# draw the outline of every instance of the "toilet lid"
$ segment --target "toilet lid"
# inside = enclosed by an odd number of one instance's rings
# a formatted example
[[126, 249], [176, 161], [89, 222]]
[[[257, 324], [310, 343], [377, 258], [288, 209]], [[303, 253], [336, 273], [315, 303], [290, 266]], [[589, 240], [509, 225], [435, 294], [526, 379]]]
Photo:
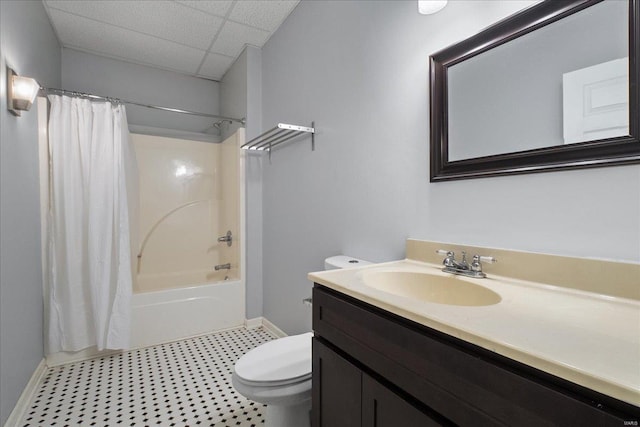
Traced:
[[260, 382], [279, 383], [288, 381], [299, 380], [303, 377], [310, 376], [312, 370], [311, 351], [311, 340], [313, 332], [291, 336], [274, 340], [258, 346], [241, 357], [236, 363], [234, 369], [237, 376], [246, 381], [253, 382]]

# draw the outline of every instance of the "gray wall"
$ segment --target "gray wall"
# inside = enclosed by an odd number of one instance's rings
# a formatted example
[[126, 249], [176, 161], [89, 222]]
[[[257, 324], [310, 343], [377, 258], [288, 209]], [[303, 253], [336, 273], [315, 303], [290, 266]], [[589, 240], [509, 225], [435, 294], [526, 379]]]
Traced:
[[[263, 315], [263, 215], [262, 211], [263, 203], [263, 184], [262, 180], [263, 166], [263, 157], [259, 155], [247, 154], [246, 158], [246, 197], [247, 261], [247, 310], [246, 317], [249, 319]], [[262, 50], [248, 46], [244, 49], [247, 53], [247, 113], [246, 136], [248, 141], [257, 136], [263, 131], [262, 118]]]
[[35, 105], [20, 117], [15, 117], [6, 110], [5, 63], [13, 68], [17, 73], [35, 78], [42, 85], [59, 85], [61, 68], [60, 48], [41, 2], [31, 1], [0, 1], [0, 85], [1, 89], [0, 118], [1, 137], [0, 142], [0, 425], [4, 424], [37, 365], [43, 359], [43, 305], [41, 260], [37, 109]]
[[[212, 114], [219, 114], [220, 87], [218, 82], [122, 61], [64, 48], [62, 56], [62, 85], [65, 89], [124, 99], [136, 102], [189, 110]], [[179, 138], [217, 141], [219, 132], [211, 125], [219, 119], [207, 118], [154, 110], [138, 106], [126, 105], [127, 117], [132, 132], [152, 134]], [[197, 133], [215, 134], [215, 138], [206, 138]]]
[[453, 1], [437, 15], [419, 16], [415, 1], [327, 2], [302, 1], [263, 49], [263, 124], [268, 128], [280, 120], [303, 125], [315, 120], [318, 131], [314, 153], [305, 139], [274, 152], [271, 164], [264, 164], [263, 215], [264, 315], [290, 334], [311, 329], [311, 313], [300, 301], [310, 294], [311, 284], [306, 278], [307, 272], [322, 269], [324, 257], [342, 253], [378, 262], [403, 258], [406, 237], [574, 256], [640, 261], [640, 166], [626, 166], [436, 183], [429, 183], [428, 55], [469, 36], [525, 5], [517, 2]]
[[449, 161], [558, 145], [563, 144], [563, 74], [597, 64], [628, 56], [628, 29], [625, 18], [628, 14], [628, 2], [610, 0], [596, 5], [546, 27], [451, 67], [448, 74], [449, 146]]
[[[220, 97], [221, 111], [223, 115], [234, 117], [243, 117], [247, 118], [246, 129], [247, 141], [258, 135], [262, 131], [261, 118], [261, 50], [248, 45], [222, 79]], [[246, 171], [246, 204], [245, 208], [246, 220], [246, 318], [253, 318], [262, 316], [262, 157], [258, 155], [248, 154], [245, 161]], [[235, 124], [224, 128], [224, 136], [232, 134], [239, 125]]]

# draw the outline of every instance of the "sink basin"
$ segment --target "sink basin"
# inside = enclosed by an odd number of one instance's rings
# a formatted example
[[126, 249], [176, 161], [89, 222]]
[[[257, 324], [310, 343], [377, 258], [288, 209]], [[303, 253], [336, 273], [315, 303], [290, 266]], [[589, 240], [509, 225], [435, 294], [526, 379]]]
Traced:
[[501, 301], [500, 295], [489, 289], [454, 276], [442, 276], [421, 272], [399, 271], [364, 271], [363, 276], [363, 281], [365, 285], [385, 292], [412, 299], [441, 304], [463, 306], [481, 306], [494, 305]]

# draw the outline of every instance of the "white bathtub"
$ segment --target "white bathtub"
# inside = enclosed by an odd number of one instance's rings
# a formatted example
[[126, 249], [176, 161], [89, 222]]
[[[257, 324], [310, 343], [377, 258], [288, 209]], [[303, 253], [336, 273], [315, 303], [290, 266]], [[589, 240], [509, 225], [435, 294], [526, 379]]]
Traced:
[[[130, 349], [141, 348], [244, 325], [245, 319], [245, 297], [244, 284], [239, 279], [159, 291], [132, 294], [132, 323]], [[96, 357], [119, 353], [111, 350], [98, 351], [94, 346], [80, 351], [51, 353], [46, 356], [46, 364], [51, 367]]]
[[132, 304], [132, 317], [131, 348], [140, 348], [229, 328], [236, 327], [243, 325], [245, 318], [245, 295], [243, 283], [239, 280], [233, 281], [229, 280], [220, 282], [152, 292], [137, 293], [133, 295]]
[[239, 270], [235, 264], [233, 264], [230, 270], [223, 270], [215, 271], [210, 269], [204, 270], [195, 270], [153, 274], [138, 274], [134, 286], [134, 295], [159, 291], [166, 291], [178, 289], [182, 289], [228, 281], [237, 281], [239, 276]]

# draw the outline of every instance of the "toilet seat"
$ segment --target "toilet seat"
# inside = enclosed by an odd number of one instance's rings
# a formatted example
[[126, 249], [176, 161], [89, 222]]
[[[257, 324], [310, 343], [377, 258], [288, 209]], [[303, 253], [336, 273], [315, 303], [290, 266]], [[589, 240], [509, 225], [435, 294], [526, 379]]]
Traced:
[[235, 378], [242, 383], [249, 386], [260, 386], [269, 387], [294, 384], [310, 380], [312, 371], [311, 350], [311, 339], [314, 333], [306, 333], [273, 340], [248, 352], [237, 361], [234, 367]]

